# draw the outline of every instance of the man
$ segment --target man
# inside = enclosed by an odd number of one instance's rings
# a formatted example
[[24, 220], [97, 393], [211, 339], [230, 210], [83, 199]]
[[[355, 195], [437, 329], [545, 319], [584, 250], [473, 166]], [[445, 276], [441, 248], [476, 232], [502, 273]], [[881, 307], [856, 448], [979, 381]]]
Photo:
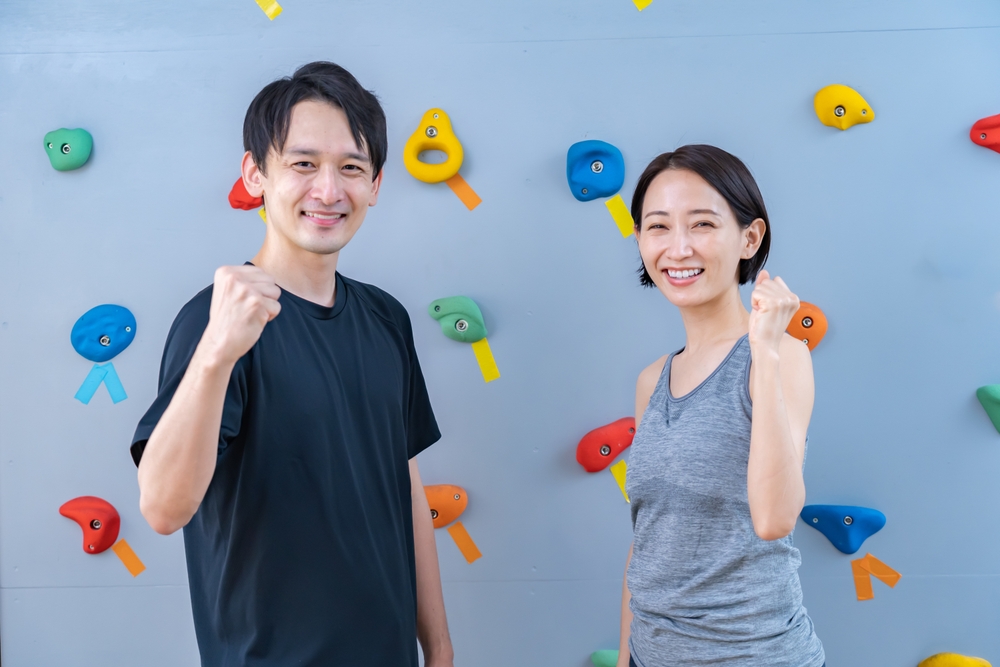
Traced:
[[161, 366], [158, 396], [135, 431], [131, 451], [138, 468], [141, 512], [155, 531], [168, 535], [183, 527], [196, 633], [204, 667], [268, 666], [415, 667], [417, 637], [429, 667], [451, 666], [453, 659], [445, 614], [431, 517], [414, 456], [440, 438], [413, 344], [408, 313], [395, 299], [377, 288], [342, 277], [336, 270], [340, 250], [350, 241], [377, 200], [386, 154], [385, 116], [376, 98], [339, 65], [316, 61], [265, 87], [250, 104], [244, 124], [243, 180], [249, 194], [264, 198], [268, 222], [264, 244], [250, 264], [218, 268], [213, 284], [183, 306], [168, 335]]

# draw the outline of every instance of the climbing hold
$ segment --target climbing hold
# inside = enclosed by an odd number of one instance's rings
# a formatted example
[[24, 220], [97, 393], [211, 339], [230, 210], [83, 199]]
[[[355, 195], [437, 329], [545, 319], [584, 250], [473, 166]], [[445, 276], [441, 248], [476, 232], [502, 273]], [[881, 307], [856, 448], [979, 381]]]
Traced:
[[263, 206], [263, 198], [250, 195], [245, 186], [241, 176], [234, 184], [228, 196], [228, 200], [232, 208], [247, 210], [251, 210]]
[[576, 452], [576, 458], [578, 462], [586, 471], [592, 473], [606, 469], [616, 457], [632, 444], [635, 432], [635, 419], [631, 417], [626, 417], [592, 430], [583, 437], [578, 444]]
[[429, 307], [429, 315], [440, 323], [442, 331], [447, 337], [460, 342], [473, 343], [486, 337], [487, 333], [482, 313], [478, 306], [471, 298], [463, 296], [454, 296], [433, 301]]
[[590, 201], [598, 198], [614, 196], [620, 190], [624, 182], [625, 167], [621, 151], [611, 144], [596, 140], [588, 140], [575, 143], [568, 149], [566, 169], [568, 183], [572, 194], [578, 201]]
[[60, 171], [67, 171], [79, 168], [85, 164], [91, 155], [93, 144], [92, 136], [84, 129], [71, 129], [61, 128], [47, 133], [44, 138], [44, 146], [53, 168]]
[[801, 340], [807, 344], [809, 350], [815, 349], [827, 332], [828, 322], [822, 310], [809, 302], [800, 302], [800, 307], [793, 317], [786, 330], [790, 335]]
[[[407, 141], [404, 147], [404, 166], [414, 178], [427, 183], [437, 183], [446, 181], [458, 173], [464, 158], [463, 148], [453, 130], [450, 119], [443, 110], [436, 108], [427, 111], [423, 116], [417, 129]], [[434, 164], [421, 161], [418, 157], [423, 151], [443, 151], [446, 155], [446, 162]]]
[[981, 119], [975, 123], [970, 131], [970, 138], [976, 144], [1000, 153], [1000, 115], [995, 115]]
[[835, 84], [824, 87], [815, 94], [814, 101], [814, 107], [818, 118], [825, 125], [845, 130], [857, 124], [868, 123], [875, 119], [875, 114], [868, 102], [855, 90], [845, 85]]
[[616, 667], [619, 655], [619, 650], [599, 650], [591, 654], [590, 658], [594, 667]]
[[71, 332], [71, 342], [75, 350], [86, 359], [96, 362], [104, 362], [113, 358], [130, 345], [136, 335], [136, 321], [132, 313], [127, 308], [117, 305], [105, 304], [92, 308], [80, 317], [74, 325]]
[[990, 662], [982, 658], [966, 656], [953, 653], [941, 653], [930, 656], [919, 663], [918, 667], [992, 667]]
[[442, 528], [455, 521], [465, 511], [468, 501], [467, 493], [464, 488], [454, 485], [440, 484], [442, 485], [430, 485], [424, 487], [432, 517], [434, 528]]
[[852, 554], [858, 551], [866, 539], [883, 528], [886, 522], [886, 517], [881, 511], [865, 507], [832, 505], [808, 505], [803, 508], [800, 515], [804, 522], [824, 534], [837, 549], [846, 554]]
[[95, 554], [103, 552], [113, 545], [118, 536], [120, 528], [120, 516], [114, 507], [106, 501], [100, 498], [92, 496], [81, 496], [68, 501], [59, 508], [60, 514], [77, 522], [83, 531], [83, 550], [89, 554]]
[[1000, 385], [987, 385], [977, 389], [976, 395], [981, 404], [997, 431], [1000, 432]]

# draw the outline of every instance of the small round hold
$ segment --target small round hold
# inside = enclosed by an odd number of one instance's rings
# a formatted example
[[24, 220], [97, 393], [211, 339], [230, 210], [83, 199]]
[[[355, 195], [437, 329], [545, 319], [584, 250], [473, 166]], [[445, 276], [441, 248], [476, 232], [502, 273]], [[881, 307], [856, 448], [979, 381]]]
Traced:
[[91, 551], [95, 551], [95, 546], [93, 545], [87, 545], [89, 546], [87, 548]]
[[95, 519], [93, 520], [92, 520], [90, 525], [94, 530], [98, 530], [101, 528], [102, 524], [100, 520], [99, 519]]
[[438, 119], [439, 118], [439, 114], [438, 113], [434, 113], [433, 116], [434, 119]]
[[862, 109], [861, 113], [863, 114], [861, 115], [867, 115], [867, 111], [866, 109]]
[[438, 132], [437, 128], [434, 126], [428, 126], [425, 132], [428, 137], [433, 138], [437, 136]]
[[584, 195], [588, 194], [588, 189], [586, 188], [582, 188], [581, 191]]
[[131, 332], [131, 327], [127, 326], [125, 328], [126, 333], [127, 332]]
[[461, 495], [456, 493], [453, 497], [455, 500], [459, 500], [461, 499]]
[[593, 173], [597, 174], [602, 172], [604, 168], [603, 162], [599, 160], [594, 160], [591, 165], [591, 169]]
[[436, 509], [432, 509], [430, 510], [432, 519], [436, 519], [438, 516], [438, 512]]
[[981, 133], [980, 138], [980, 139], [984, 140], [987, 138], [987, 134], [985, 133]]
[[630, 434], [634, 434], [635, 432], [635, 428], [630, 427], [628, 430]]
[[813, 324], [813, 322], [812, 318], [807, 316], [807, 317], [802, 318], [801, 323], [804, 328], [811, 328]]
[[468, 322], [465, 320], [458, 320], [455, 325], [456, 330], [460, 332], [465, 332], [468, 328]]
[[809, 339], [805, 338], [801, 340], [803, 341], [802, 342], [807, 345], [809, 344]]
[[61, 147], [61, 152], [64, 154], [68, 154], [71, 152], [71, 148], [70, 144], [66, 143], [68, 144], [63, 144]]
[[111, 341], [110, 337], [109, 336], [105, 334], [100, 337], [99, 342], [102, 346], [106, 347], [110, 345]]
[[819, 519], [815, 517], [812, 520], [812, 521], [814, 524], [819, 522]]
[[[51, 149], [54, 147], [53, 143], [51, 142], [50, 141], [47, 145], [48, 148]], [[983, 135], [984, 137], [986, 136], [984, 135]]]
[[835, 116], [840, 117], [844, 116], [846, 112], [845, 108], [843, 106], [839, 105], [835, 108], [834, 112]]
[[441, 308], [441, 306], [440, 305], [436, 305], [434, 308], [435, 312], [440, 312]]
[[610, 455], [611, 451], [611, 449], [609, 445], [605, 444], [600, 447], [600, 452], [602, 456], [606, 456]]
[[853, 524], [853, 518], [850, 516], [845, 516], [843, 520], [844, 524], [849, 526]]

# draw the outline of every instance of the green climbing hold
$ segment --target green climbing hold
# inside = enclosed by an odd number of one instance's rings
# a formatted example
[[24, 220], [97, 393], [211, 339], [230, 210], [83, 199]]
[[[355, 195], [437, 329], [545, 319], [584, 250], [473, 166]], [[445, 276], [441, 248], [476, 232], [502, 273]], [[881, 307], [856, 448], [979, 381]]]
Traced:
[[977, 389], [976, 395], [997, 431], [1000, 432], [1000, 385], [987, 385]]
[[616, 667], [619, 655], [619, 650], [600, 650], [591, 654], [591, 661], [595, 667]]
[[79, 168], [85, 164], [90, 157], [93, 145], [93, 139], [89, 132], [83, 129], [71, 129], [62, 128], [47, 133], [44, 138], [44, 146], [53, 168], [60, 171], [67, 171]]
[[459, 342], [472, 343], [478, 342], [488, 336], [481, 310], [473, 300], [463, 295], [434, 300], [429, 307], [429, 315], [439, 322], [443, 333], [448, 337]]

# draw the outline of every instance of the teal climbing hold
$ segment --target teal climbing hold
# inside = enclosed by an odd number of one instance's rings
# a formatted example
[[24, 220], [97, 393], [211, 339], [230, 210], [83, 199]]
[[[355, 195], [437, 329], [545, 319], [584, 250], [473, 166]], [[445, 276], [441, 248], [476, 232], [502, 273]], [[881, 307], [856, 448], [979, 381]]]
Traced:
[[459, 342], [474, 343], [486, 338], [487, 332], [481, 310], [471, 298], [464, 296], [455, 296], [434, 300], [429, 307], [429, 315], [439, 322], [443, 333], [448, 337]]
[[804, 507], [800, 515], [804, 522], [824, 534], [837, 549], [846, 554], [852, 554], [858, 551], [866, 539], [883, 528], [886, 522], [886, 517], [881, 511], [865, 507], [832, 505], [809, 505]]
[[976, 395], [995, 428], [1000, 432], [1000, 385], [987, 385], [977, 389]]
[[81, 128], [73, 129], [61, 128], [47, 133], [43, 140], [45, 149], [53, 168], [60, 171], [68, 171], [82, 167], [90, 157], [93, 146], [93, 139], [89, 132]]
[[619, 655], [619, 650], [599, 650], [591, 654], [591, 661], [595, 667], [616, 667]]

